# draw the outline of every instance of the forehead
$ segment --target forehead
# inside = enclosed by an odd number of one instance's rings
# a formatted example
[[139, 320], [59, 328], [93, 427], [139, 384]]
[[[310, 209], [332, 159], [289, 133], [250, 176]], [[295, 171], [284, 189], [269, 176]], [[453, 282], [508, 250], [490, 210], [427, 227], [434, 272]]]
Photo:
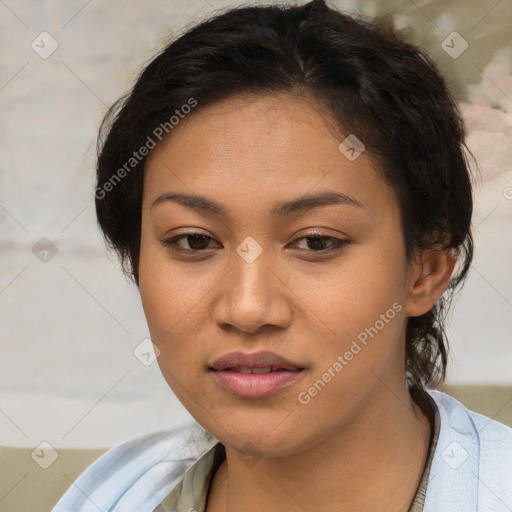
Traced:
[[[146, 161], [144, 200], [146, 208], [159, 195], [168, 191], [214, 195], [225, 202], [247, 202], [249, 196], [255, 200], [275, 202], [284, 197], [296, 197], [310, 192], [331, 190], [355, 196], [362, 203], [374, 204], [375, 200], [386, 201], [387, 185], [375, 170], [372, 158], [364, 153], [351, 162], [339, 148], [340, 144], [349, 134], [340, 129], [331, 113], [320, 101], [312, 97], [281, 93], [269, 95], [249, 95], [230, 98], [201, 109], [199, 104], [195, 111], [180, 121], [167, 138], [152, 150]], [[382, 192], [374, 197], [377, 188]]]
[[[320, 101], [309, 95], [301, 95], [280, 93], [260, 95], [240, 95], [226, 99], [203, 108], [199, 105], [187, 116], [177, 124], [167, 138], [153, 150], [148, 158], [148, 163], [163, 153], [172, 153], [173, 157], [182, 157], [199, 160], [202, 155], [219, 158], [243, 160], [244, 156], [258, 159], [257, 163], [269, 161], [276, 156], [309, 153], [300, 143], [305, 140], [326, 149], [333, 145], [341, 135], [337, 133], [335, 120]], [[239, 152], [242, 147], [245, 151]]]

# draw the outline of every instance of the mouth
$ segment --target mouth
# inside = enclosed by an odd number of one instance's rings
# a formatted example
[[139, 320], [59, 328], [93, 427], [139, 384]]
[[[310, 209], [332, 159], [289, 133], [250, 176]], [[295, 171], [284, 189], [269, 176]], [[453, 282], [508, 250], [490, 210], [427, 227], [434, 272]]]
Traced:
[[220, 370], [213, 370], [216, 371], [228, 371], [237, 373], [250, 374], [262, 374], [278, 372], [285, 371], [298, 371], [303, 370], [303, 368], [283, 367], [259, 367], [255, 366], [251, 367], [247, 366], [238, 366], [234, 367], [230, 367]]
[[208, 368], [216, 383], [225, 391], [238, 397], [247, 398], [261, 398], [273, 395], [294, 383], [306, 368], [291, 362], [276, 354], [268, 352], [262, 352], [250, 354], [238, 352], [229, 354], [214, 361]]

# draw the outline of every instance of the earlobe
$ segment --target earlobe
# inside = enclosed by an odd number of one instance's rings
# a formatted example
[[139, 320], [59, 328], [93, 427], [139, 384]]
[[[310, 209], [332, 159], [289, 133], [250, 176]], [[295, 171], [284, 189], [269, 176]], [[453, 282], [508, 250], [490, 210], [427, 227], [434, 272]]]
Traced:
[[452, 249], [441, 249], [443, 250], [427, 251], [422, 253], [420, 262], [417, 263], [411, 273], [411, 283], [405, 306], [405, 312], [407, 316], [415, 317], [420, 316], [426, 313], [431, 309], [447, 287], [453, 272], [456, 260], [455, 255]]

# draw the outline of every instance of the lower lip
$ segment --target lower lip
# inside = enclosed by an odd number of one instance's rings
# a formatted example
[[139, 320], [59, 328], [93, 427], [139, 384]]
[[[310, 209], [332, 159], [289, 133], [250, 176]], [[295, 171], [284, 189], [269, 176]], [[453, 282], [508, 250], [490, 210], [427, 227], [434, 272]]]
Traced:
[[266, 397], [274, 394], [283, 388], [289, 385], [298, 378], [302, 371], [288, 371], [284, 370], [274, 372], [257, 374], [249, 373], [242, 373], [231, 371], [212, 371], [214, 378], [221, 387], [230, 393], [237, 396], [247, 398], [257, 398]]

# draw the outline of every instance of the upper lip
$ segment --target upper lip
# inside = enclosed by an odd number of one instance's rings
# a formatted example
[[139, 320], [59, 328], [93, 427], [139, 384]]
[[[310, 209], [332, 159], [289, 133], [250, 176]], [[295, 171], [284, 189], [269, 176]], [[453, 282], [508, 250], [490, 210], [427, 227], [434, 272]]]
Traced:
[[254, 353], [232, 352], [222, 356], [209, 365], [209, 369], [216, 370], [226, 370], [232, 368], [261, 368], [270, 367], [274, 369], [302, 370], [303, 368], [279, 355], [268, 351], [262, 351]]

